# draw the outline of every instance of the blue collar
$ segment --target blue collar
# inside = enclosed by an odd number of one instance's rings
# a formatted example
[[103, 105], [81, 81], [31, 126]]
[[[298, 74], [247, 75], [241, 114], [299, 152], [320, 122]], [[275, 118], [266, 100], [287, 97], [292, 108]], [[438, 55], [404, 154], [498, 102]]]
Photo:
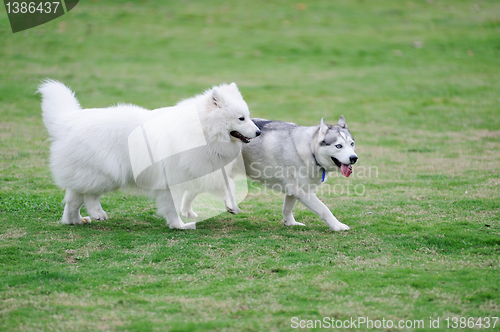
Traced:
[[312, 154], [312, 155], [317, 166], [319, 166], [322, 171], [322, 178], [321, 182], [323, 183], [325, 180], [326, 173], [326, 169], [322, 166], [319, 163], [316, 158], [314, 154]]

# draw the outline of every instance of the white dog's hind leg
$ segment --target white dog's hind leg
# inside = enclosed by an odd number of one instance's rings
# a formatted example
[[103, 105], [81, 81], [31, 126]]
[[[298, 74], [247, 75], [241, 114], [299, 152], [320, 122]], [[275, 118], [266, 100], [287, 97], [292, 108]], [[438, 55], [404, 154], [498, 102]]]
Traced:
[[82, 217], [80, 214], [80, 209], [84, 202], [84, 195], [67, 188], [65, 198], [66, 204], [64, 210], [62, 221], [62, 223], [67, 224], [83, 224], [90, 223], [91, 221], [90, 217]]
[[84, 197], [85, 204], [86, 208], [92, 219], [101, 220], [107, 220], [108, 218], [107, 213], [103, 210], [101, 205], [99, 201], [100, 197], [100, 195], [95, 195], [85, 194]]
[[227, 178], [229, 185], [229, 191], [228, 193], [228, 188], [225, 188], [224, 193], [225, 191], [224, 200], [226, 209], [228, 212], [237, 215], [240, 211], [240, 209], [236, 203], [236, 186], [233, 179], [229, 177]]
[[336, 231], [349, 230], [348, 226], [340, 222], [335, 218], [327, 206], [313, 193], [304, 193], [297, 195], [298, 199], [307, 207], [321, 218], [323, 219], [330, 229]]
[[168, 224], [171, 229], [196, 229], [196, 223], [194, 222], [189, 223], [185, 224], [180, 218], [175, 206], [172, 196], [171, 192], [168, 190], [161, 190], [157, 192], [157, 203], [158, 213], [166, 218]]
[[187, 218], [195, 218], [199, 216], [193, 211], [193, 203], [195, 199], [199, 193], [197, 192], [186, 190], [183, 197], [181, 207], [182, 205], [181, 210], [182, 216], [186, 217]]
[[283, 207], [283, 210], [282, 208], [284, 218], [283, 220], [285, 225], [287, 226], [291, 226], [296, 225], [305, 226], [305, 224], [301, 223], [295, 221], [292, 211], [297, 201], [296, 197], [292, 195], [285, 195]]

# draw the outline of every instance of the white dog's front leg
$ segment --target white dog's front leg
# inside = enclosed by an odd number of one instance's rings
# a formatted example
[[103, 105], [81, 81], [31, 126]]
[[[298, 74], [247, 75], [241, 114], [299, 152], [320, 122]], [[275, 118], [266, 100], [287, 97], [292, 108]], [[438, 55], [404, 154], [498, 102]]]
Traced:
[[229, 177], [226, 179], [228, 180], [229, 188], [225, 188], [225, 195], [224, 200], [226, 209], [228, 212], [237, 215], [240, 211], [240, 209], [236, 203], [236, 186], [233, 179]]
[[287, 226], [291, 226], [296, 225], [305, 226], [305, 224], [301, 223], [295, 221], [292, 211], [297, 201], [296, 197], [292, 195], [285, 195], [283, 207], [282, 212], [283, 210], [284, 224]]
[[345, 230], [349, 230], [348, 226], [338, 221], [325, 204], [313, 193], [305, 193], [296, 196], [300, 201], [302, 203], [321, 218], [324, 220], [331, 230], [338, 231]]
[[182, 216], [186, 217], [187, 218], [195, 218], [199, 216], [193, 211], [193, 203], [195, 199], [199, 193], [187, 190], [186, 190], [183, 197], [181, 206], [181, 210]]
[[159, 190], [157, 193], [157, 203], [158, 213], [166, 218], [167, 223], [171, 229], [196, 229], [196, 223], [194, 222], [189, 223], [185, 224], [180, 218], [175, 206], [172, 196], [171, 192], [168, 190]]

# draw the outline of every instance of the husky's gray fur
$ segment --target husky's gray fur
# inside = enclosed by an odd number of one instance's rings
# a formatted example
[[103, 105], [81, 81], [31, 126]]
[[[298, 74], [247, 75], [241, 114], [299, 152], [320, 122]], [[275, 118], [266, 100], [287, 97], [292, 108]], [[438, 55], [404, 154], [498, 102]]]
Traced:
[[252, 119], [261, 132], [261, 136], [242, 146], [242, 151], [247, 175], [273, 189], [279, 190], [285, 194], [283, 209], [284, 222], [287, 226], [304, 224], [295, 221], [292, 211], [298, 200], [324, 220], [330, 229], [337, 231], [348, 230], [348, 226], [338, 221], [325, 204], [318, 199], [315, 192], [328, 172], [341, 170], [342, 174], [347, 177], [351, 174], [353, 165], [358, 159], [354, 151], [354, 140], [346, 124], [344, 117], [341, 115], [337, 125], [326, 125], [322, 118], [319, 126], [305, 127], [290, 123], [260, 119]]

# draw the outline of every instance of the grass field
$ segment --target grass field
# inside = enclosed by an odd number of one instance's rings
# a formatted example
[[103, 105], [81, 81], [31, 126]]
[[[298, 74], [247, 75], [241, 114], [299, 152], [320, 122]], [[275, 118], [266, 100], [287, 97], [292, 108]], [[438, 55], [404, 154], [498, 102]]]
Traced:
[[[446, 318], [499, 317], [500, 309], [500, 1], [366, 1], [313, 1], [302, 4], [291, 1], [143, 1], [138, 2], [112, 1], [84, 1], [62, 18], [13, 35], [3, 6], [0, 10], [0, 325], [0, 331], [289, 331], [292, 317], [307, 320], [365, 318], [373, 320], [424, 320], [423, 330], [430, 330], [429, 317], [440, 318], [440, 330], [447, 330]], [[371, 174], [356, 173], [349, 178], [331, 177], [326, 184], [352, 188], [350, 193], [326, 192], [319, 195], [340, 221], [352, 227], [348, 232], [332, 233], [318, 217], [298, 204], [294, 216], [307, 227], [286, 228], [281, 224], [281, 195], [261, 195], [253, 188], [237, 216], [225, 214], [198, 224], [196, 231], [171, 231], [157, 214], [151, 200], [116, 191], [101, 200], [110, 220], [74, 227], [61, 224], [64, 191], [53, 184], [48, 164], [50, 142], [40, 117], [40, 96], [34, 93], [41, 79], [48, 77], [62, 81], [74, 89], [83, 107], [88, 108], [128, 102], [152, 109], [169, 105], [221, 82], [237, 82], [254, 116], [317, 125], [322, 117], [334, 124], [343, 113], [356, 140], [359, 166], [374, 170]], [[478, 330], [500, 330], [498, 321], [495, 328], [475, 325]], [[390, 331], [413, 330], [394, 326]]]

